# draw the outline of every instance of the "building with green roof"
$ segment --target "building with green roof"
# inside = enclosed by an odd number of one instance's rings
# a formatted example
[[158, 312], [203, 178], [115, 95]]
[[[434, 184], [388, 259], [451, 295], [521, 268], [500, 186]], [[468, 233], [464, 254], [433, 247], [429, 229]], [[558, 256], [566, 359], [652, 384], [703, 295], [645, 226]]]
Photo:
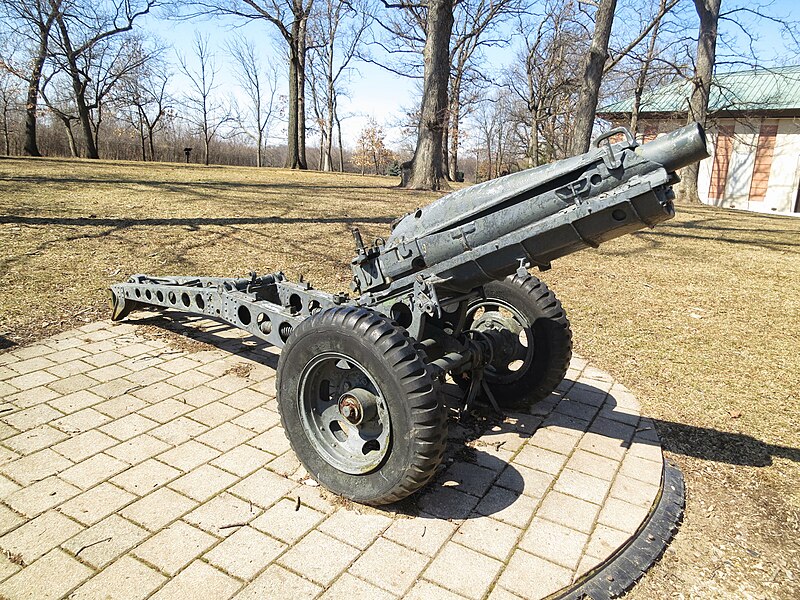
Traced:
[[[712, 205], [771, 213], [800, 214], [800, 66], [770, 69], [755, 69], [715, 75], [709, 105], [709, 143], [712, 156], [701, 163], [698, 187], [702, 201]], [[692, 82], [680, 80], [644, 94], [640, 103], [638, 132], [641, 140], [648, 141], [686, 122]], [[598, 109], [598, 116], [617, 125], [628, 125], [635, 102], [631, 97]]]

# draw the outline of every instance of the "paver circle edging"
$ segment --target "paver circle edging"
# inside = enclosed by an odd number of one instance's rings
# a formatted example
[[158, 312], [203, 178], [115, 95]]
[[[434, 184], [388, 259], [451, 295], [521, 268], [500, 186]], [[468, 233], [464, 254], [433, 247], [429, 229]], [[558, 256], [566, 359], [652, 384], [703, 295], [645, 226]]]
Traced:
[[660, 492], [658, 497], [650, 514], [638, 530], [625, 545], [620, 548], [603, 563], [585, 575], [568, 588], [552, 595], [553, 600], [579, 600], [587, 598], [594, 600], [601, 600], [618, 597], [630, 590], [655, 562], [661, 558], [670, 542], [675, 536], [682, 521], [685, 505], [685, 487], [683, 475], [678, 467], [665, 459]]

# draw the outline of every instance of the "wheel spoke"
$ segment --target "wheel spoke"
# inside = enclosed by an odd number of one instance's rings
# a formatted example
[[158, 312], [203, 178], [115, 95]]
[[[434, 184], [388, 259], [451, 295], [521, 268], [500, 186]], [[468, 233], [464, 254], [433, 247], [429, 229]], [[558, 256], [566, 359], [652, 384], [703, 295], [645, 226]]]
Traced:
[[334, 403], [329, 407], [324, 410], [320, 415], [319, 419], [322, 425], [326, 430], [330, 430], [331, 422], [343, 420], [336, 404]]

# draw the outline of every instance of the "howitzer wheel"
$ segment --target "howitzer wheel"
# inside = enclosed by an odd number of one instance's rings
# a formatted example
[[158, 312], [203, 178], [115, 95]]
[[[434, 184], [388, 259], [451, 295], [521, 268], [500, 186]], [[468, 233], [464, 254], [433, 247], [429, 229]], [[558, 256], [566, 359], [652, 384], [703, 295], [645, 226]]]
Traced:
[[446, 412], [430, 374], [407, 332], [392, 321], [367, 309], [346, 306], [323, 311], [301, 322], [288, 340], [280, 356], [277, 372], [279, 410], [284, 430], [296, 455], [312, 477], [335, 493], [366, 504], [386, 504], [402, 499], [427, 483], [440, 463], [446, 442]]
[[[492, 330], [501, 332], [501, 343], [495, 345], [491, 362], [486, 367], [484, 377], [499, 405], [509, 407], [541, 400], [547, 397], [564, 378], [571, 358], [572, 340], [570, 325], [565, 312], [556, 296], [542, 281], [531, 275], [515, 275], [484, 285], [485, 298], [476, 299], [468, 305], [465, 329], [481, 331]], [[469, 383], [462, 376], [455, 379], [463, 388]]]

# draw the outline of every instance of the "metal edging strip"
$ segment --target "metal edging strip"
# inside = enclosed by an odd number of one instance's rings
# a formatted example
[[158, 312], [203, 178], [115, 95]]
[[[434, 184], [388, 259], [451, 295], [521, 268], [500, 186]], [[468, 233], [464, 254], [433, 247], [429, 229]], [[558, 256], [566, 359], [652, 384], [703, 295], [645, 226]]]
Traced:
[[560, 600], [603, 600], [618, 597], [628, 591], [664, 553], [667, 547], [676, 534], [683, 517], [685, 505], [685, 486], [683, 476], [678, 467], [664, 460], [662, 484], [658, 501], [648, 518], [626, 544], [609, 559], [564, 591], [555, 594], [550, 598]]

